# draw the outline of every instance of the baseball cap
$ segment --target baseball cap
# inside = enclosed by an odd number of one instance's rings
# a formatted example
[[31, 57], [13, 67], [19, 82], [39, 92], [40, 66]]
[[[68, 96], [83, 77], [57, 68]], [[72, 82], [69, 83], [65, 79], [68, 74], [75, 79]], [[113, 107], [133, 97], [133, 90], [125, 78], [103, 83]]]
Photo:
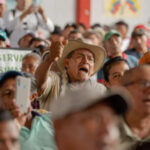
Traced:
[[4, 73], [0, 76], [0, 85], [2, 85], [4, 81], [10, 78], [14, 78], [18, 76], [23, 76], [23, 74], [22, 73], [17, 71], [11, 70], [12, 71], [8, 71]]
[[139, 29], [141, 28], [137, 29], [134, 31], [132, 33], [131, 37], [133, 38], [137, 36], [147, 35], [144, 29]]
[[105, 34], [104, 38], [104, 42], [105, 42], [110, 39], [113, 35], [121, 36], [119, 32], [115, 30], [111, 30]]
[[6, 41], [7, 36], [5, 31], [1, 30], [0, 31], [0, 39], [4, 41]]
[[150, 31], [145, 25], [141, 24], [138, 25], [134, 27], [136, 28], [134, 28], [135, 30], [138, 29], [142, 29], [148, 32]]
[[[104, 96], [102, 97], [98, 91], [99, 90], [93, 89], [89, 89], [85, 88], [85, 89], [73, 91], [68, 91], [65, 95], [53, 100], [50, 105], [50, 110], [52, 114], [52, 120], [64, 118], [65, 117], [76, 112], [78, 112], [84, 110], [102, 102], [107, 103], [105, 104], [109, 106], [108, 107], [112, 108], [117, 115], [122, 115], [128, 110], [130, 103], [129, 104], [129, 99], [131, 99], [128, 93], [125, 89], [123, 91], [119, 89], [115, 90], [112, 90], [112, 92], [108, 93]], [[121, 91], [123, 92], [120, 92]]]

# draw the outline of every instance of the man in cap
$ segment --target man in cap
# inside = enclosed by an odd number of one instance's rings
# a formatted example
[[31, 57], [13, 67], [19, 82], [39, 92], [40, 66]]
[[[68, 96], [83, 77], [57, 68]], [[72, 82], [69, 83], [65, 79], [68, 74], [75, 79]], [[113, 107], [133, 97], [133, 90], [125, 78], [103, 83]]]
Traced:
[[6, 42], [7, 36], [5, 31], [1, 30], [0, 31], [0, 46], [1, 48], [5, 48], [6, 46]]
[[127, 89], [130, 93], [133, 98], [132, 99], [132, 105], [128, 112], [129, 113], [126, 113], [124, 117], [122, 117], [120, 128], [121, 129], [120, 142], [119, 146], [118, 146], [117, 150], [134, 150], [140, 145], [141, 145], [146, 142], [150, 142], [150, 66], [148, 65], [141, 65], [137, 67], [126, 71], [123, 77], [123, 84]]
[[[107, 54], [107, 59], [104, 61], [107, 61], [112, 58], [119, 56], [126, 60], [127, 60], [128, 63], [131, 68], [137, 66], [138, 62], [138, 61], [134, 56], [130, 55], [128, 55], [122, 52], [121, 49], [122, 44], [122, 40], [121, 36], [119, 32], [115, 30], [110, 30], [109, 32], [105, 34], [104, 41], [104, 46], [106, 50]], [[104, 78], [101, 69], [98, 74], [98, 79], [99, 81], [103, 81]]]
[[143, 56], [143, 54], [149, 51], [147, 44], [147, 42], [148, 38], [145, 30], [143, 29], [136, 29], [136, 30], [132, 32], [131, 39], [132, 37], [131, 41], [133, 45], [133, 48], [126, 51], [125, 53], [131, 55], [135, 56], [138, 60]]
[[[105, 59], [105, 50], [101, 47], [99, 47], [81, 42], [82, 41], [78, 41], [72, 40], [67, 45], [67, 41], [59, 42], [52, 43], [51, 47], [50, 48], [50, 52], [44, 60], [39, 66], [36, 71], [35, 75], [37, 79], [38, 89], [38, 93], [40, 97], [41, 101], [41, 106], [45, 109], [49, 109], [49, 103], [51, 100], [53, 98], [63, 94], [67, 91], [70, 90], [75, 90], [83, 87], [89, 86], [87, 87], [99, 88], [99, 92], [102, 94], [105, 92], [106, 88], [102, 85], [96, 82], [90, 80], [90, 77], [98, 71], [101, 66], [102, 66]], [[60, 75], [56, 74], [56, 72], [51, 72], [52, 66], [52, 65], [56, 63], [57, 63], [61, 73]]]
[[101, 98], [100, 94], [94, 91], [94, 89], [89, 90], [85, 90], [76, 91], [72, 93], [68, 93], [63, 97], [59, 98], [57, 101], [53, 101], [51, 105], [51, 109], [55, 132], [56, 143], [59, 150], [115, 150], [119, 140], [118, 117], [119, 115], [123, 115], [127, 110], [128, 106], [127, 102], [124, 97], [118, 94], [112, 94], [105, 97]]

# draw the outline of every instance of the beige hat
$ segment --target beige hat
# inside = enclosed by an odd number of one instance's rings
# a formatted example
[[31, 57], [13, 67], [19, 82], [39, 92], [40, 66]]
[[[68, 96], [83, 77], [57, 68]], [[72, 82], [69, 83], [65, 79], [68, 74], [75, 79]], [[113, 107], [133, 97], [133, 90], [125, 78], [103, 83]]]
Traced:
[[85, 43], [81, 42], [83, 41], [74, 40], [70, 40], [66, 46], [65, 46], [62, 57], [59, 59], [57, 63], [60, 70], [63, 71], [65, 68], [64, 62], [65, 58], [69, 55], [68, 54], [75, 50], [82, 48], [83, 50], [83, 48], [88, 49], [94, 54], [95, 60], [94, 74], [93, 72], [94, 75], [102, 66], [106, 57], [106, 53], [104, 48], [102, 47], [100, 47], [93, 45]]

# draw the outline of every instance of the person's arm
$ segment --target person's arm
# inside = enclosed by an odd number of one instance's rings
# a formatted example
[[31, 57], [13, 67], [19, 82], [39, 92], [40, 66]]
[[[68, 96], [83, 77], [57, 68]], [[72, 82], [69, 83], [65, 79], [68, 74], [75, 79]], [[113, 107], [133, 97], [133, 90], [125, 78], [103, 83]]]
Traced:
[[35, 75], [37, 81], [37, 85], [38, 93], [40, 93], [40, 96], [42, 92], [43, 93], [47, 86], [46, 83], [48, 82], [46, 82], [48, 78], [49, 71], [50, 71], [54, 62], [58, 61], [58, 60], [62, 55], [64, 48], [64, 47], [67, 43], [67, 41], [62, 41], [64, 42], [52, 42], [50, 49], [50, 52], [45, 59], [46, 60], [43, 60], [36, 70]]
[[37, 16], [38, 22], [41, 28], [42, 27], [44, 29], [48, 30], [49, 32], [53, 32], [54, 28], [54, 25], [52, 21], [50, 20], [52, 19], [47, 18], [43, 9], [41, 6], [39, 6], [38, 11], [36, 14]]

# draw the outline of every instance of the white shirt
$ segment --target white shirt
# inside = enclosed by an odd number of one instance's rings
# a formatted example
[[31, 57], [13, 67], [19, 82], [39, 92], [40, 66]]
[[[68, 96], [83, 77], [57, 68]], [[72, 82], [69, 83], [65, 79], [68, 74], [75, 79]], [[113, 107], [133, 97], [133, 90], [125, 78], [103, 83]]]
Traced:
[[8, 11], [5, 15], [4, 18], [6, 23], [6, 27], [9, 32], [11, 32], [10, 39], [11, 47], [18, 47], [18, 41], [25, 33], [32, 32], [36, 33], [39, 27], [43, 27], [42, 28], [51, 32], [54, 30], [54, 26], [53, 22], [49, 19], [47, 17], [47, 22], [44, 21], [41, 15], [37, 12], [38, 13], [33, 13], [28, 15], [21, 21], [20, 22], [20, 17], [22, 13], [23, 12], [16, 9], [14, 14], [12, 11]]
[[0, 18], [0, 28], [1, 30], [5, 30], [6, 27], [4, 26], [6, 26], [3, 18]]

